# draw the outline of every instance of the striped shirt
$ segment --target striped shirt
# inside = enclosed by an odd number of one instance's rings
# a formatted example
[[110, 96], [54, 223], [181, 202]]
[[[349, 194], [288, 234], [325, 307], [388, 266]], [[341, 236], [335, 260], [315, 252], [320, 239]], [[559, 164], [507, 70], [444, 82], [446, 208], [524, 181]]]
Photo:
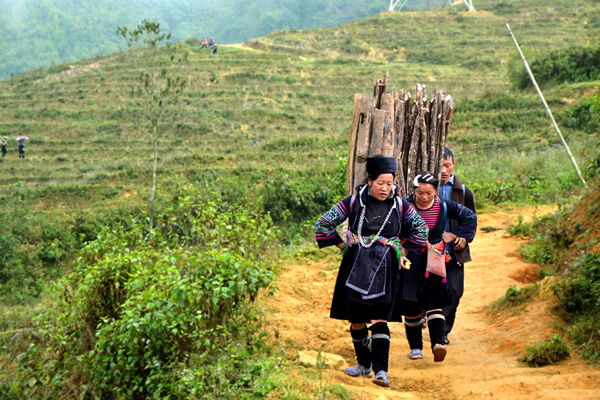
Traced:
[[423, 219], [426, 223], [429, 229], [433, 229], [438, 222], [440, 216], [441, 208], [441, 204], [440, 200], [436, 195], [433, 205], [428, 209], [424, 210], [418, 209], [415, 204], [415, 207], [418, 213]]

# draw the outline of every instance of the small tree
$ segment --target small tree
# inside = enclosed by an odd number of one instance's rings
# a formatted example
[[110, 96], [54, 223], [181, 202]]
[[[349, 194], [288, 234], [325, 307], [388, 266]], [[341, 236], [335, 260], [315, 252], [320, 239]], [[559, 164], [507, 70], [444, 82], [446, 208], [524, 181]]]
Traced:
[[[139, 75], [134, 82], [130, 93], [132, 98], [136, 100], [137, 109], [141, 112], [137, 113], [139, 125], [146, 131], [153, 145], [152, 181], [149, 199], [149, 225], [152, 230], [154, 222], [154, 201], [156, 190], [156, 177], [159, 139], [165, 135], [174, 125], [168, 123], [175, 120], [177, 113], [174, 107], [179, 101], [182, 93], [187, 84], [187, 79], [177, 74], [177, 67], [184, 58], [176, 56], [176, 48], [168, 42], [172, 33], [162, 33], [158, 22], [144, 19], [133, 31], [125, 27], [117, 27], [117, 33], [123, 37], [130, 49], [146, 46], [150, 48], [149, 54], [142, 57], [143, 64], [139, 62], [140, 58], [134, 57]], [[161, 48], [163, 41], [165, 46]]]

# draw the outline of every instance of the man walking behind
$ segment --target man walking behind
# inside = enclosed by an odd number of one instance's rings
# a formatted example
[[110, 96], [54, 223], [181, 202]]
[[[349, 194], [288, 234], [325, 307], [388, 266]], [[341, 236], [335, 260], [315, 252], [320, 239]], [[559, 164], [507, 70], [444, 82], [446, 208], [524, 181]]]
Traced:
[[[471, 261], [469, 245], [466, 239], [461, 237], [457, 237], [454, 242], [447, 244], [446, 248], [451, 258], [450, 261], [446, 263], [448, 287], [448, 294], [451, 300], [451, 304], [443, 308], [443, 313], [446, 320], [446, 333], [445, 344], [449, 344], [448, 335], [451, 331], [455, 321], [456, 313], [459, 303], [464, 291], [464, 263]], [[476, 213], [474, 199], [472, 191], [466, 186], [453, 174], [455, 163], [454, 154], [450, 149], [446, 148], [441, 173], [440, 198], [454, 201], [463, 205], [470, 209]], [[445, 232], [452, 232], [457, 222], [449, 219], [446, 221]]]

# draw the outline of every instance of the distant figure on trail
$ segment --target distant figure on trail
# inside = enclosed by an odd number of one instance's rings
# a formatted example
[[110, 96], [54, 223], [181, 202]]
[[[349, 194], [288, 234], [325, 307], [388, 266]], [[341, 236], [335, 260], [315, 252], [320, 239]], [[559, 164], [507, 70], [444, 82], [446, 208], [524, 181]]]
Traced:
[[3, 137], [5, 138], [1, 141], [1, 147], [2, 157], [4, 158], [7, 152], [7, 137]]
[[[427, 224], [429, 230], [427, 251], [420, 253], [409, 252], [407, 256], [411, 262], [410, 270], [400, 272], [400, 283], [404, 289], [400, 302], [405, 318], [404, 322], [407, 339], [411, 349], [409, 358], [414, 360], [423, 358], [422, 320], [422, 310], [426, 310], [427, 325], [435, 363], [444, 361], [447, 351], [445, 345], [446, 332], [445, 321], [442, 308], [451, 303], [445, 287], [447, 279], [445, 249], [450, 244], [455, 242], [459, 236], [464, 240], [471, 241], [475, 235], [477, 224], [477, 217], [473, 211], [456, 202], [439, 198], [437, 192], [439, 181], [430, 173], [425, 171], [416, 175], [413, 181], [414, 193], [406, 199]], [[455, 223], [454, 233], [447, 232], [444, 228], [449, 219]], [[433, 269], [436, 265], [439, 269]]]
[[211, 48], [212, 48], [215, 43], [214, 39], [211, 38], [211, 39], [208, 45], [210, 49]]
[[217, 46], [216, 42], [212, 44], [211, 49], [211, 55], [216, 54], [217, 52]]
[[203, 49], [208, 47], [208, 43], [207, 39], [204, 39], [201, 44], [201, 48]]
[[[464, 291], [464, 263], [471, 261], [469, 242], [465, 238], [458, 234], [456, 239], [447, 246], [448, 253], [451, 258], [446, 264], [448, 284], [448, 294], [452, 303], [442, 309], [446, 320], [446, 334], [445, 343], [449, 344], [448, 336], [452, 329], [455, 321], [456, 313], [459, 303]], [[455, 162], [454, 153], [446, 147], [445, 151], [441, 174], [440, 198], [454, 201], [465, 206], [476, 213], [475, 203], [472, 191], [459, 180], [453, 173]], [[445, 232], [449, 232], [453, 233], [457, 226], [456, 221], [446, 221]]]
[[17, 144], [18, 148], [19, 159], [25, 159], [25, 141], [24, 139], [22, 140], [17, 140]]
[[[421, 253], [425, 247], [428, 234], [427, 225], [408, 202], [400, 197], [398, 186], [394, 185], [397, 163], [396, 158], [379, 155], [366, 159], [367, 183], [357, 186], [352, 195], [342, 200], [321, 217], [314, 225], [316, 238], [319, 248], [337, 246], [342, 252], [343, 256], [337, 277], [330, 312], [330, 318], [350, 321], [350, 332], [358, 364], [345, 370], [346, 374], [353, 377], [372, 377], [372, 370], [375, 374], [372, 382], [380, 386], [389, 387], [388, 371], [390, 344], [390, 332], [388, 321], [401, 321], [402, 311], [399, 307], [398, 294], [401, 289], [398, 278], [400, 268], [406, 269], [411, 268], [405, 254], [408, 250]], [[335, 229], [348, 218], [348, 230], [345, 235], [347, 241], [343, 240]]]

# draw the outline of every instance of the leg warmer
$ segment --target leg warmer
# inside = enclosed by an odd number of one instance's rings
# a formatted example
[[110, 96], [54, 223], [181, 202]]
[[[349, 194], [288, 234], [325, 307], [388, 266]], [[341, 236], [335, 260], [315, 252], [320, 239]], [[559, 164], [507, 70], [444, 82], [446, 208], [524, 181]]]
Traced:
[[354, 346], [357, 362], [359, 364], [368, 369], [371, 368], [371, 342], [368, 330], [366, 326], [363, 329], [357, 330], [350, 329], [352, 340]]
[[440, 311], [428, 311], [427, 314], [429, 333], [431, 344], [432, 350], [436, 344], [444, 344], [445, 332], [445, 319], [443, 313]]
[[380, 371], [387, 371], [388, 369], [390, 344], [390, 331], [386, 322], [378, 322], [370, 327], [372, 334], [372, 350], [371, 354], [373, 367], [373, 371], [376, 373]]
[[420, 316], [416, 318], [411, 318], [405, 317], [404, 323], [405, 327], [406, 336], [411, 350], [414, 349], [423, 349], [422, 330], [422, 319]]

